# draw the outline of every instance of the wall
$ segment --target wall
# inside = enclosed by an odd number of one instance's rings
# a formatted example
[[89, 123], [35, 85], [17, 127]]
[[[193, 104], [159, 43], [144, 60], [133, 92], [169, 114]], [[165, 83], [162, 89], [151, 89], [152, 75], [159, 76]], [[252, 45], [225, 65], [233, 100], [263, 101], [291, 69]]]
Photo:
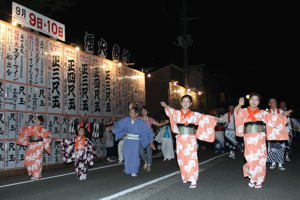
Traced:
[[[25, 122], [33, 124], [33, 117], [37, 114], [43, 115], [46, 120], [45, 127], [53, 134], [52, 155], [44, 154], [43, 164], [52, 164], [61, 162], [59, 142], [54, 140], [73, 136], [68, 133], [68, 127], [70, 119], [77, 119], [85, 115], [91, 120], [102, 122], [114, 118], [119, 118], [128, 114], [128, 102], [137, 102], [144, 105], [145, 99], [145, 78], [144, 73], [122, 66], [114, 62], [81, 51], [77, 51], [72, 47], [11, 25], [0, 20], [0, 170], [5, 170], [23, 167], [23, 161], [26, 148], [16, 145], [16, 140], [19, 130]], [[104, 147], [99, 140], [95, 140], [100, 155], [104, 155]]]

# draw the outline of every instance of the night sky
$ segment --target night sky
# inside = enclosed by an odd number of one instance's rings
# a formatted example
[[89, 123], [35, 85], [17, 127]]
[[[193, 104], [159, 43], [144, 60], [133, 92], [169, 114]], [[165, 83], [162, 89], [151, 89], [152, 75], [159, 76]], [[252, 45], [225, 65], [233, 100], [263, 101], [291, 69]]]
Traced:
[[[226, 76], [228, 84], [219, 87], [232, 88], [232, 93], [238, 96], [253, 91], [259, 91], [265, 99], [272, 96], [288, 102], [289, 106], [295, 108], [300, 107], [300, 102], [297, 98], [299, 74], [297, 70], [299, 63], [298, 54], [299, 50], [298, 27], [299, 22], [296, 10], [296, 5], [288, 4], [274, 4], [267, 4], [248, 2], [241, 4], [231, 3], [207, 5], [195, 0], [186, 0], [187, 10], [187, 16], [195, 19], [188, 23], [188, 33], [192, 35], [193, 43], [189, 50], [189, 65], [205, 64], [207, 69], [218, 76]], [[22, 0], [17, 2], [66, 25], [66, 43], [82, 44], [85, 31], [96, 35], [96, 41], [103, 37], [108, 42], [108, 46], [112, 47], [113, 43], [118, 43], [121, 49], [125, 48], [130, 50], [132, 56], [130, 61], [136, 63], [135, 68], [158, 66], [162, 66], [172, 63], [182, 66], [182, 50], [174, 45], [177, 36], [182, 33], [182, 4], [181, 0], [123, 1], [99, 1], [101, 5], [96, 5], [90, 0], [79, 1], [63, 0], [59, 1], [43, 0]], [[0, 0], [3, 19], [3, 9], [10, 13], [11, 1]]]

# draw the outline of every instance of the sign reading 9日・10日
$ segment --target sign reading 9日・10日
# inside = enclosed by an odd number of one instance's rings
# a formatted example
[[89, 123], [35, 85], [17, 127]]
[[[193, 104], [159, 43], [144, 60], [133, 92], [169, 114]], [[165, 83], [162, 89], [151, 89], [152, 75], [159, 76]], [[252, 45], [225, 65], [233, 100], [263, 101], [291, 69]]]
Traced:
[[43, 33], [58, 39], [62, 41], [65, 41], [65, 25], [49, 18], [31, 10], [21, 5], [14, 2], [12, 2], [12, 22], [32, 29]]

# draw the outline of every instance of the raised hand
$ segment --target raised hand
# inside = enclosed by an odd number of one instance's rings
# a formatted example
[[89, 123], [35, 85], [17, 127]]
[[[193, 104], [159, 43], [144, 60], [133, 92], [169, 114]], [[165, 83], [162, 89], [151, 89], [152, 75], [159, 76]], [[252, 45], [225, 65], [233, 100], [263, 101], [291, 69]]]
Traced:
[[223, 116], [221, 117], [215, 117], [216, 120], [220, 121], [224, 121], [225, 120], [227, 116]]
[[166, 107], [168, 105], [166, 103], [162, 101], [161, 103], [160, 101], [160, 103], [162, 107]]
[[97, 157], [99, 158], [101, 156], [95, 151], [93, 151], [93, 154]]
[[25, 122], [25, 123], [22, 128], [28, 128], [29, 125], [28, 122]]
[[284, 114], [285, 116], [289, 116], [292, 111], [293, 113], [293, 110], [291, 110], [284, 112]]
[[130, 103], [129, 106], [129, 110], [133, 107], [133, 103]]
[[244, 97], [241, 97], [239, 100], [239, 106], [243, 106], [245, 103]]
[[151, 141], [150, 146], [152, 150], [156, 150], [156, 148], [153, 142], [152, 143]]
[[216, 117], [214, 117], [216, 121], [220, 121], [221, 119], [222, 118]]

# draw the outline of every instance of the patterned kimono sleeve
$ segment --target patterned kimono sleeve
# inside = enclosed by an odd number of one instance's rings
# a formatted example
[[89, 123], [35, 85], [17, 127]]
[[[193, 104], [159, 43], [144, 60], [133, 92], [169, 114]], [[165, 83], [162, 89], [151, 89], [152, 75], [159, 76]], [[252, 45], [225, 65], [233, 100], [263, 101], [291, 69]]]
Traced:
[[23, 146], [28, 146], [29, 142], [28, 139], [29, 133], [29, 129], [27, 126], [26, 128], [24, 127], [22, 128], [21, 128], [19, 132], [19, 136], [18, 136], [16, 144]]
[[45, 150], [50, 154], [51, 154], [51, 150], [50, 146], [52, 139], [52, 135], [44, 128], [42, 128], [41, 131], [43, 133], [41, 133], [43, 140]]
[[66, 163], [70, 163], [74, 161], [75, 157], [72, 155], [74, 155], [75, 139], [75, 138], [68, 139], [67, 137], [67, 139], [63, 139], [63, 141], [61, 143], [62, 151], [61, 149], [62, 157], [63, 161]]
[[179, 134], [179, 131], [177, 126], [178, 120], [179, 118], [180, 120], [180, 112], [168, 106], [165, 107], [165, 112], [168, 117], [169, 117], [170, 121], [171, 128], [173, 132]]
[[267, 136], [267, 140], [287, 140], [289, 139], [288, 132], [286, 128], [287, 122], [288, 122], [287, 117], [281, 114], [273, 114], [265, 112], [264, 111], [263, 116], [266, 124]]
[[87, 138], [86, 146], [87, 152], [86, 150], [87, 156], [85, 161], [88, 166], [91, 167], [94, 165], [94, 160], [93, 162], [94, 157], [95, 147], [93, 143]]
[[238, 108], [235, 108], [234, 113], [235, 124], [236, 132], [236, 136], [241, 137], [245, 136], [244, 135], [244, 124], [246, 116], [245, 116], [246, 114], [242, 108], [236, 109]]
[[214, 142], [215, 138], [215, 126], [217, 122], [217, 120], [213, 116], [202, 114], [195, 112], [195, 116], [196, 122], [195, 120], [195, 125], [198, 125], [198, 128], [196, 132], [196, 135], [198, 139], [203, 141], [210, 142]]

